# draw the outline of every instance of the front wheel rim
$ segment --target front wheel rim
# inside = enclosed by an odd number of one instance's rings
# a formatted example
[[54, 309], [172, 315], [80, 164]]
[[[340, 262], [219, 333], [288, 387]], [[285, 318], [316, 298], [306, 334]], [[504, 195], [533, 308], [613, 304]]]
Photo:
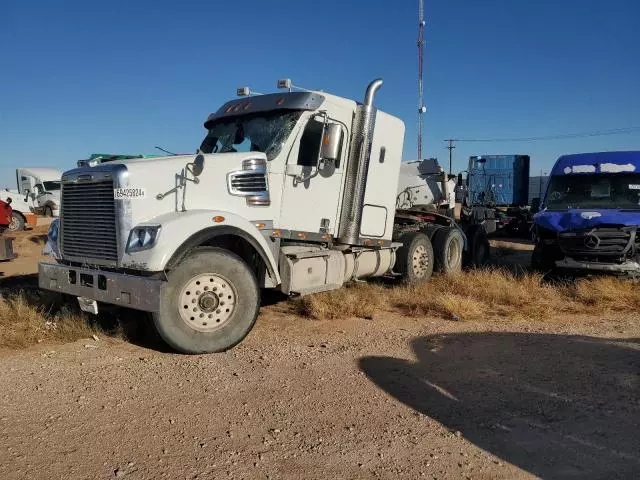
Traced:
[[204, 333], [216, 330], [227, 324], [235, 311], [237, 300], [237, 293], [235, 287], [226, 278], [219, 274], [209, 273], [203, 273], [195, 276], [186, 282], [180, 293], [178, 306], [181, 319], [192, 329]]
[[14, 231], [18, 230], [19, 226], [19, 221], [17, 217], [13, 216], [12, 215], [11, 221], [8, 227], [8, 228], [10, 231]]

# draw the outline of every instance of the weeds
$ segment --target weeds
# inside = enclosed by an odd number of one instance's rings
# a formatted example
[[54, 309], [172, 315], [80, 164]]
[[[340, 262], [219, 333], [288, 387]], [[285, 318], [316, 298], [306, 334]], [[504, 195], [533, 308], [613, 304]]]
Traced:
[[319, 319], [332, 319], [344, 317], [371, 317], [378, 311], [385, 310], [388, 306], [387, 302], [388, 289], [376, 284], [358, 284], [330, 292], [322, 293], [305, 297], [298, 301], [298, 312], [304, 316]]
[[302, 298], [298, 303], [300, 313], [315, 319], [329, 319], [345, 317], [366, 317], [382, 311], [397, 311], [410, 316], [432, 315], [450, 319], [477, 320], [502, 317], [544, 320], [560, 314], [588, 314], [592, 313], [637, 311], [640, 307], [640, 290], [636, 284], [628, 281], [607, 277], [580, 280], [570, 283], [551, 284], [544, 282], [540, 275], [532, 273], [515, 274], [500, 268], [474, 271], [455, 276], [435, 276], [428, 283], [417, 286], [398, 286], [386, 287], [380, 284], [362, 284], [344, 289]]
[[89, 324], [83, 314], [70, 311], [60, 310], [54, 315], [44, 307], [35, 305], [27, 299], [26, 294], [21, 293], [5, 297], [0, 297], [0, 348], [23, 348], [46, 341], [48, 343], [61, 343], [74, 341], [83, 338], [88, 338], [97, 333], [97, 329]]
[[[318, 319], [332, 319], [352, 317], [370, 318], [379, 313], [397, 312], [410, 316], [431, 315], [447, 319], [478, 320], [505, 317], [512, 319], [528, 319], [545, 320], [561, 314], [583, 314], [625, 312], [634, 312], [640, 310], [640, 288], [632, 282], [609, 277], [600, 277], [555, 284], [545, 283], [540, 275], [532, 273], [515, 273], [502, 269], [476, 270], [455, 276], [435, 276], [428, 283], [417, 286], [390, 286], [379, 282], [361, 283], [337, 290], [304, 297], [295, 303], [296, 311], [303, 316]], [[86, 315], [73, 306], [57, 300], [53, 302], [37, 289], [29, 291], [6, 293], [0, 297], [0, 348], [25, 348], [41, 342], [54, 343], [71, 342], [97, 334], [129, 338], [136, 338], [146, 334], [140, 312], [105, 312], [96, 318]]]

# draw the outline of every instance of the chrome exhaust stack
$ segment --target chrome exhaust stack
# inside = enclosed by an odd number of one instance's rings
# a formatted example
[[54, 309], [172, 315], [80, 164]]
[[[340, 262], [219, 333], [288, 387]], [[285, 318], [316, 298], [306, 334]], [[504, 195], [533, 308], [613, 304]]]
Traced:
[[370, 83], [366, 91], [364, 103], [356, 108], [351, 137], [351, 146], [345, 174], [345, 185], [343, 202], [338, 233], [338, 242], [350, 245], [358, 245], [360, 241], [360, 231], [368, 171], [377, 109], [373, 104], [376, 92], [383, 85], [383, 80], [379, 78]]

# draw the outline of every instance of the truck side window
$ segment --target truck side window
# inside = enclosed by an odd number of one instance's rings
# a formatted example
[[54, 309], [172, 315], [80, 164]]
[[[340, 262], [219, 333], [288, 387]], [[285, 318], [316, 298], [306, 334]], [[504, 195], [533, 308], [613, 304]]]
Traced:
[[322, 133], [323, 123], [312, 119], [310, 119], [306, 126], [300, 141], [300, 146], [298, 156], [297, 164], [303, 166], [316, 166], [320, 147]]

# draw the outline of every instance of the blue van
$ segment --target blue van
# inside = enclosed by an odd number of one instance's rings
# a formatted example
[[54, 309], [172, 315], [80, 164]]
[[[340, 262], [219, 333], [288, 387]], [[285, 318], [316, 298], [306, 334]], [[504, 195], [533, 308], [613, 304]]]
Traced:
[[640, 151], [624, 151], [566, 155], [559, 158], [552, 170], [541, 203], [540, 211], [535, 215], [532, 229], [534, 248], [532, 263], [534, 267], [543, 271], [560, 270], [580, 272], [596, 272], [640, 276], [640, 182]]

